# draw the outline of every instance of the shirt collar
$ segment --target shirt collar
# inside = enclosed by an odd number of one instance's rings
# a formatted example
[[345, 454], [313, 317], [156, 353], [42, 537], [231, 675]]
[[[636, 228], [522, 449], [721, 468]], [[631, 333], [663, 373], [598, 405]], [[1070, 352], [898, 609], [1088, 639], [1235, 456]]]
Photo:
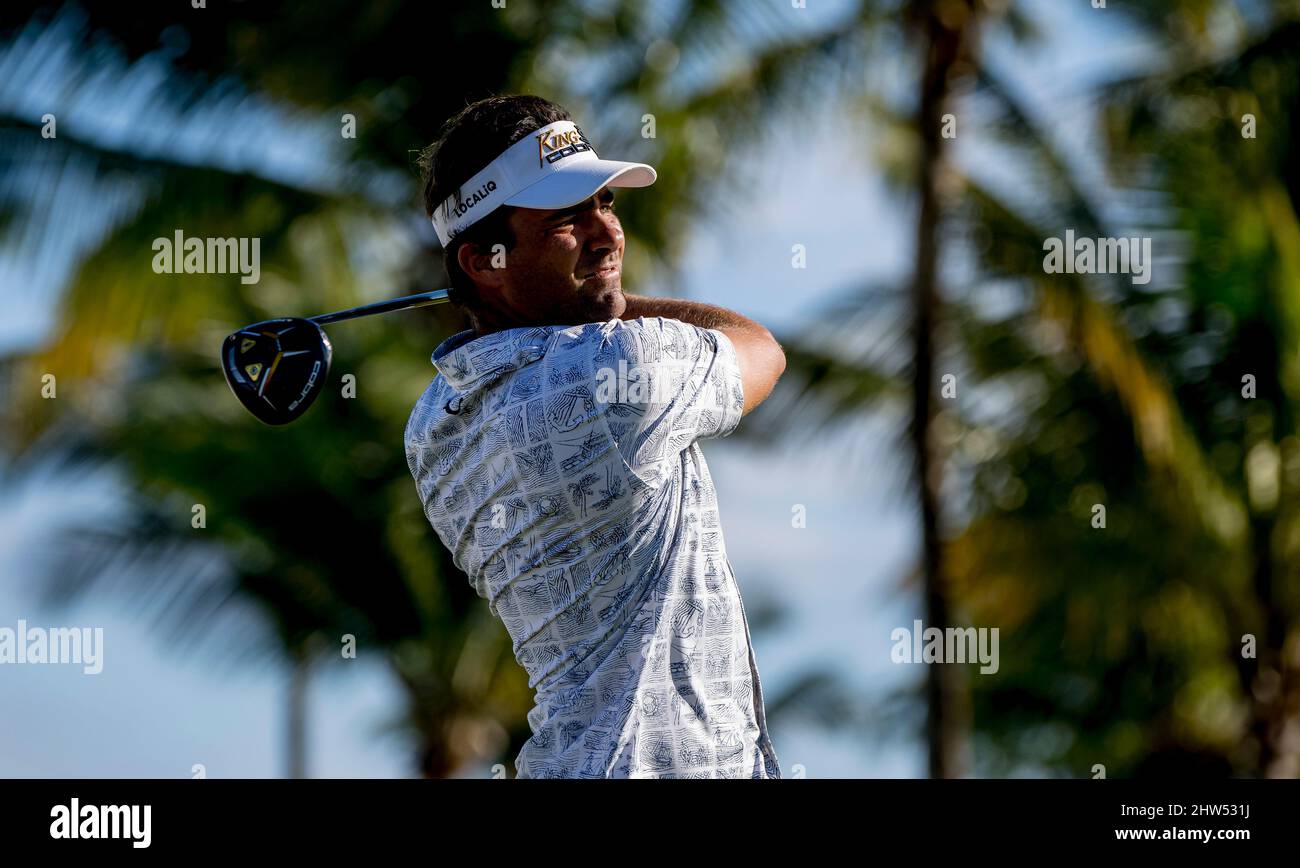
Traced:
[[545, 353], [546, 345], [555, 328], [525, 327], [505, 330], [478, 337], [473, 330], [463, 331], [443, 341], [432, 354], [432, 362], [451, 387], [460, 393], [485, 385], [508, 371], [517, 370], [541, 358]]

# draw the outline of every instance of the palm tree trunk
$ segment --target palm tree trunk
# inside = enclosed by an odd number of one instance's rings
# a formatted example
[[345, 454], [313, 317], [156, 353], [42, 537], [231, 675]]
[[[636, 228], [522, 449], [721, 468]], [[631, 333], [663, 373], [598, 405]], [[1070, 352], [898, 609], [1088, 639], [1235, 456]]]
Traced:
[[[935, 325], [941, 311], [938, 284], [939, 232], [942, 210], [937, 186], [945, 142], [941, 134], [943, 109], [947, 100], [950, 74], [963, 52], [974, 14], [968, 2], [947, 5], [941, 16], [929, 0], [917, 0], [911, 11], [921, 30], [925, 63], [916, 121], [921, 149], [917, 184], [919, 209], [916, 231], [916, 262], [913, 285], [914, 323], [912, 416], [909, 434], [916, 459], [922, 523], [923, 572], [926, 625], [942, 629], [951, 624], [943, 573], [939, 502], [942, 479], [942, 458], [933, 441], [932, 432], [936, 406], [934, 375]], [[935, 778], [959, 777], [963, 772], [962, 749], [966, 727], [964, 672], [954, 663], [940, 663], [927, 666], [927, 738], [929, 775]]]
[[287, 774], [290, 779], [303, 779], [307, 777], [306, 760], [306, 731], [307, 697], [309, 681], [309, 658], [305, 649], [298, 647], [292, 650], [289, 687], [287, 695], [287, 717], [286, 740]]

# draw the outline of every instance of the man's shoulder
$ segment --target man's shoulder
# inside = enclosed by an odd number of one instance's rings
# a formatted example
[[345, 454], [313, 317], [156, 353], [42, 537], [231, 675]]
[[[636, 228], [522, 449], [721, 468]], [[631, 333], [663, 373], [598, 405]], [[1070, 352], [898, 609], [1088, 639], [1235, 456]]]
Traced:
[[446, 415], [446, 405], [454, 396], [454, 391], [441, 373], [435, 375], [413, 406], [405, 427], [405, 438], [409, 446], [417, 433], [426, 430]]
[[553, 335], [546, 356], [552, 365], [587, 361], [593, 371], [618, 360], [644, 356], [657, 341], [648, 338], [657, 327], [649, 320], [611, 320], [572, 326], [558, 331]]
[[703, 349], [713, 347], [716, 343], [719, 333], [668, 317], [640, 317], [629, 320], [612, 320], [607, 323], [595, 324], [583, 333], [583, 339], [595, 346], [597, 355], [612, 359], [623, 359], [634, 364], [646, 364], [662, 362], [678, 363], [698, 357]]

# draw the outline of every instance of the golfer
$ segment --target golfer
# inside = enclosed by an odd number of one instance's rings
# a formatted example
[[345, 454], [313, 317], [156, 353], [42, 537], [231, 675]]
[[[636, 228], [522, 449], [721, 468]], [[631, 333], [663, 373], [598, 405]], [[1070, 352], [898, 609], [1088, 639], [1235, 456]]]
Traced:
[[474, 102], [451, 119], [423, 155], [425, 204], [444, 249], [453, 301], [465, 311], [473, 328], [447, 339], [432, 354], [437, 374], [412, 411], [405, 434], [409, 465], [431, 526], [512, 638], [514, 653], [535, 692], [530, 737], [514, 761], [519, 778], [780, 777], [765, 718], [762, 691], [741, 597], [724, 545], [715, 490], [698, 441], [728, 435], [769, 394], [786, 363], [780, 346], [765, 327], [719, 306], [625, 295], [620, 281], [625, 241], [614, 203], [616, 189], [649, 186], [657, 175], [648, 165], [603, 160], [564, 108], [537, 96], [501, 96]]

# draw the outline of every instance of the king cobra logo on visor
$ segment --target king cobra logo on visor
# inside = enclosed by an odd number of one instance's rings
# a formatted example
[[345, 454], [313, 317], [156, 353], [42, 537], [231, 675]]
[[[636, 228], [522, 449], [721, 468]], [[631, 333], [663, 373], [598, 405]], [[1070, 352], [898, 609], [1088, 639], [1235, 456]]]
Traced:
[[591, 145], [576, 126], [573, 130], [564, 132], [554, 132], [548, 136], [546, 132], [535, 135], [538, 142], [539, 167], [543, 166], [543, 161], [551, 163], [580, 152], [592, 150]]

